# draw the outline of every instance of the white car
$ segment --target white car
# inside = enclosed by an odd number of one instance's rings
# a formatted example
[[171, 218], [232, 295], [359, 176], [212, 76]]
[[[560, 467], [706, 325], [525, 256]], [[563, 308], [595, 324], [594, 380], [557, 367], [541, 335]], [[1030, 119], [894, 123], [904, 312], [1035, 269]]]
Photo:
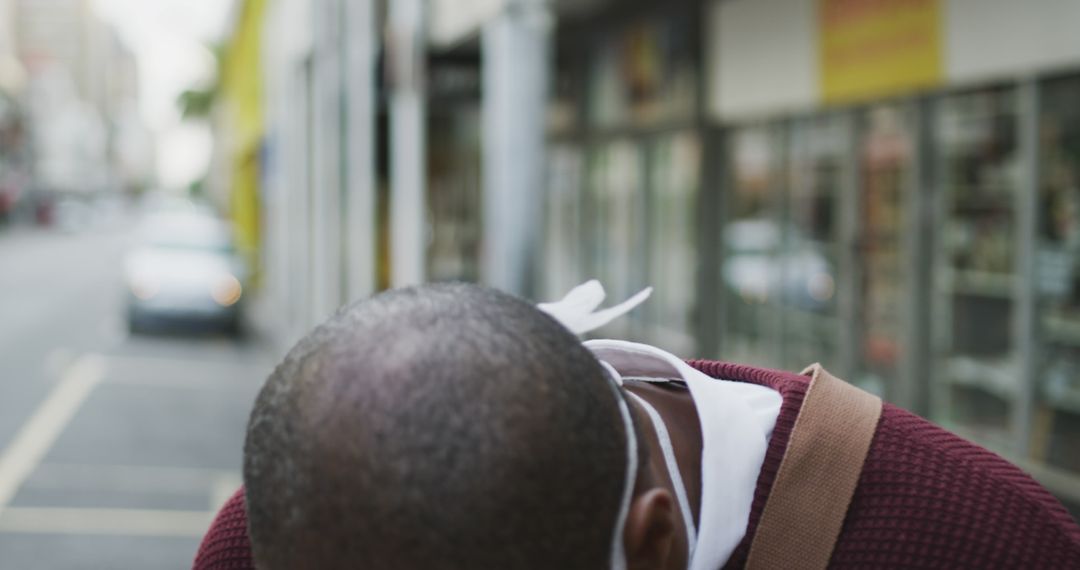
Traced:
[[161, 213], [148, 216], [142, 223], [138, 235], [138, 244], [126, 257], [124, 270], [127, 289], [128, 324], [131, 330], [137, 332], [153, 326], [196, 323], [220, 327], [232, 333], [239, 332], [246, 268], [233, 249], [230, 227], [218, 218], [200, 213]]

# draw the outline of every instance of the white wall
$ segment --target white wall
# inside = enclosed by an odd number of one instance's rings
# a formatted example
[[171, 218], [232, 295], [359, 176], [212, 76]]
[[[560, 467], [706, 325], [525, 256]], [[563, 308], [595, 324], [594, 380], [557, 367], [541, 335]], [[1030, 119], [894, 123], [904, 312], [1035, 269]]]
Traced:
[[310, 265], [310, 213], [309, 138], [311, 130], [306, 113], [310, 91], [305, 71], [307, 63], [314, 54], [312, 5], [304, 0], [282, 0], [268, 4], [264, 32], [265, 37], [275, 39], [264, 43], [263, 64], [267, 129], [271, 147], [271, 160], [265, 165], [267, 190], [264, 196], [264, 259], [267, 282], [267, 308], [260, 307], [269, 320], [266, 325], [270, 327], [282, 347], [292, 346], [316, 321], [311, 300], [313, 292]]
[[[740, 120], [814, 108], [822, 104], [819, 82], [817, 0], [714, 0], [709, 21], [707, 63], [709, 78], [708, 102], [711, 116], [723, 120]], [[998, 79], [1012, 79], [1026, 75], [1069, 67], [1080, 68], [1080, 0], [941, 0], [944, 71], [943, 85], [958, 86]]]
[[811, 0], [723, 0], [715, 2], [710, 12], [707, 55], [710, 111], [714, 116], [727, 117], [771, 114], [813, 106], [817, 101], [818, 88], [817, 65], [817, 32], [815, 22], [815, 2]]
[[1080, 0], [948, 0], [944, 16], [946, 23], [945, 42], [946, 76], [951, 83], [963, 83], [1012, 77], [1035, 71], [1080, 64]]

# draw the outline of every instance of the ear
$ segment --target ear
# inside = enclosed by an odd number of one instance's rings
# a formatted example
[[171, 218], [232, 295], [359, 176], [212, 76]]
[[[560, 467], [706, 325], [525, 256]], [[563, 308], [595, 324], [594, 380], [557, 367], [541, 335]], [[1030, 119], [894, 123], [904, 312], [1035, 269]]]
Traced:
[[624, 541], [628, 570], [652, 570], [670, 568], [677, 541], [676, 510], [675, 501], [670, 492], [662, 488], [653, 488], [643, 493], [634, 500], [629, 511], [625, 528]]

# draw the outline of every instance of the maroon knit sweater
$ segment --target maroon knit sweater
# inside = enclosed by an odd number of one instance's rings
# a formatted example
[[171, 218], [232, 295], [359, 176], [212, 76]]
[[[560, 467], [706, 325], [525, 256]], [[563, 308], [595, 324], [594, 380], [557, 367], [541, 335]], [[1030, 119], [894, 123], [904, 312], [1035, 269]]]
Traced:
[[[993, 453], [953, 435], [904, 410], [886, 403], [829, 565], [836, 569], [882, 568], [889, 569], [1080, 569], [1080, 528], [1056, 499], [1026, 474]], [[805, 376], [720, 362], [695, 361], [690, 364], [710, 376], [766, 386], [781, 392], [783, 403], [758, 480], [746, 535], [724, 568], [733, 569], [744, 567], [751, 543], [810, 381]], [[202, 542], [193, 566], [193, 570], [254, 570], [247, 531], [243, 488], [224, 505]]]

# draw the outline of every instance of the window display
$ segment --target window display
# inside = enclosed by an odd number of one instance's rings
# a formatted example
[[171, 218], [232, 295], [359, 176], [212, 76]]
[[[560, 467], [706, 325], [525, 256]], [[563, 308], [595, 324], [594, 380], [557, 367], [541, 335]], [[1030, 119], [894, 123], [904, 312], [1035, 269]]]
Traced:
[[909, 130], [914, 121], [902, 108], [895, 106], [882, 106], [867, 110], [862, 117], [859, 153], [861, 172], [857, 212], [858, 234], [857, 263], [860, 268], [857, 307], [857, 337], [860, 346], [853, 381], [878, 394], [888, 394], [888, 384], [896, 380], [900, 360], [903, 356], [903, 335], [906, 313], [905, 289], [910, 286], [905, 265], [908, 253], [904, 249], [904, 235], [909, 204], [914, 155]]
[[907, 407], [918, 406], [945, 427], [1007, 456], [1025, 459], [1053, 491], [1080, 497], [1080, 325], [1080, 99], [1080, 74], [876, 105], [734, 128], [726, 133], [721, 228], [719, 351], [721, 358], [795, 371], [816, 360], [858, 385]]
[[477, 281], [480, 277], [480, 251], [482, 235], [482, 184], [479, 107], [470, 104], [459, 107], [453, 112], [434, 114], [430, 117], [432, 137], [430, 148], [428, 205], [429, 211], [429, 228], [427, 260], [427, 274], [432, 281], [449, 280]]
[[653, 298], [647, 306], [650, 342], [678, 354], [691, 355], [695, 350], [694, 335], [696, 327], [696, 286], [698, 261], [696, 207], [700, 185], [701, 150], [698, 136], [692, 132], [660, 136], [650, 147], [649, 242], [649, 284], [654, 287]]
[[584, 281], [582, 273], [584, 259], [582, 224], [583, 155], [577, 145], [563, 143], [552, 145], [548, 150], [547, 194], [545, 202], [545, 242], [543, 264], [538, 274], [542, 284], [542, 298], [552, 300], [560, 298], [573, 287]]
[[581, 125], [583, 113], [582, 96], [583, 69], [573, 56], [577, 49], [576, 43], [574, 46], [560, 46], [560, 51], [552, 73], [551, 95], [548, 102], [546, 125], [547, 134], [554, 137], [570, 135]]
[[746, 127], [733, 133], [728, 142], [730, 177], [730, 189], [723, 204], [724, 220], [722, 239], [721, 281], [724, 293], [721, 309], [721, 353], [725, 359], [761, 366], [780, 366], [783, 353], [778, 305], [781, 289], [783, 235], [780, 206], [783, 186], [783, 129], [778, 126]]
[[1034, 457], [1060, 468], [1080, 473], [1080, 367], [1080, 110], [1076, 103], [1080, 98], [1080, 77], [1070, 77], [1046, 82], [1042, 89], [1041, 116], [1039, 213], [1035, 270], [1038, 328], [1042, 356], [1037, 360], [1036, 417], [1040, 424], [1034, 432], [1032, 450]]
[[671, 17], [643, 19], [601, 37], [593, 53], [588, 91], [589, 116], [593, 125], [599, 127], [618, 127], [628, 125], [647, 126], [692, 120], [697, 104], [697, 61], [693, 34], [687, 32], [696, 28], [690, 16]]
[[[617, 140], [594, 148], [589, 159], [587, 219], [585, 223], [590, 242], [589, 270], [591, 274], [585, 277], [599, 279], [606, 287], [609, 299], [624, 300], [644, 287], [646, 247], [645, 236], [644, 179], [644, 159], [641, 146], [631, 140]], [[626, 319], [621, 319], [601, 332], [605, 335], [624, 337], [630, 336], [639, 329], [640, 311], [635, 311]]]
[[936, 123], [942, 223], [938, 241], [934, 321], [936, 345], [943, 359], [936, 365], [936, 403], [941, 419], [960, 432], [1007, 451], [1016, 439], [1011, 436], [1015, 402], [1023, 377], [1013, 335], [1018, 291], [1014, 260], [1018, 240], [1015, 231], [1020, 169], [1017, 139], [1017, 100], [1014, 88], [949, 96], [939, 101]]
[[795, 122], [791, 129], [787, 201], [785, 210], [784, 249], [779, 258], [785, 352], [783, 362], [786, 368], [798, 370], [816, 361], [839, 373], [842, 369], [839, 352], [841, 328], [837, 304], [840, 263], [840, 227], [844, 190], [852, 165], [849, 157], [851, 129], [846, 116], [828, 115]]

